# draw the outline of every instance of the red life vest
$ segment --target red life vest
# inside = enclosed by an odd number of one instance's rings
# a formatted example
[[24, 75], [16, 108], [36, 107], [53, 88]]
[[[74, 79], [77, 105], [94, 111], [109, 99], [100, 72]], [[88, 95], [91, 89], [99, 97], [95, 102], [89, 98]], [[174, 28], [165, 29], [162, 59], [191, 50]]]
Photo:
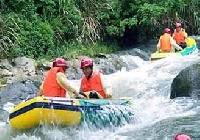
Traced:
[[106, 98], [106, 95], [103, 89], [103, 88], [100, 76], [100, 72], [93, 72], [90, 78], [88, 80], [85, 76], [85, 75], [82, 76], [81, 83], [81, 87], [83, 92], [93, 91], [94, 90], [98, 92], [103, 98]]
[[66, 90], [61, 87], [58, 83], [56, 79], [56, 75], [59, 71], [60, 72], [64, 73], [64, 70], [60, 67], [54, 67], [52, 68], [51, 68], [49, 72], [48, 72], [46, 77], [43, 83], [43, 95], [49, 97], [66, 97]]
[[170, 43], [170, 34], [165, 33], [165, 34], [160, 37], [160, 50], [163, 52], [170, 52], [172, 48], [172, 47]]

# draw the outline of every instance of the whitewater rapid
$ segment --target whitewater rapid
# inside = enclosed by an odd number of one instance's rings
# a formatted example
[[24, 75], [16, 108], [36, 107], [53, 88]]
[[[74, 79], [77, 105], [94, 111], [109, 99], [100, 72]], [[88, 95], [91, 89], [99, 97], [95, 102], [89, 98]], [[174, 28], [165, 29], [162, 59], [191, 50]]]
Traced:
[[[112, 85], [112, 89], [114, 97], [132, 97], [133, 101], [134, 121], [119, 127], [95, 129], [86, 125], [82, 128], [56, 127], [42, 127], [32, 130], [23, 132], [19, 131], [13, 131], [7, 123], [2, 121], [0, 124], [0, 132], [2, 140], [25, 140], [76, 140], [116, 140], [171, 140], [174, 135], [179, 132], [182, 131], [188, 132], [196, 138], [200, 138], [197, 127], [200, 123], [199, 110], [200, 108], [199, 101], [191, 98], [182, 98], [170, 99], [170, 90], [172, 81], [181, 70], [200, 61], [200, 56], [194, 55], [183, 57], [175, 57], [162, 59], [152, 63], [149, 61], [143, 61], [140, 57], [128, 55], [120, 56], [124, 61], [130, 65], [129, 71], [125, 68], [115, 73], [105, 76], [108, 82]], [[78, 89], [80, 82], [79, 80], [71, 80], [72, 85]], [[134, 68], [131, 69], [131, 65], [134, 65]], [[5, 113], [4, 117], [8, 117]], [[135, 64], [138, 66], [135, 69]]]

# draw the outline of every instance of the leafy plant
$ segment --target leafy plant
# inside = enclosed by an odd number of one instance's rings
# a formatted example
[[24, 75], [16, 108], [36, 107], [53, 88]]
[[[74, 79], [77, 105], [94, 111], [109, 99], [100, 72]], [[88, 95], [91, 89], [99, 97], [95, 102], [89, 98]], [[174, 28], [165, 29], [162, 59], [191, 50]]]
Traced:
[[1, 57], [6, 57], [27, 56], [35, 58], [48, 57], [48, 58], [67, 54], [72, 57], [78, 55], [82, 55], [86, 54], [93, 55], [101, 51], [110, 52], [116, 49], [109, 42], [116, 42], [122, 46], [130, 45], [138, 42], [142, 42], [151, 38], [157, 38], [165, 27], [174, 28], [174, 24], [179, 21], [183, 24], [189, 34], [200, 34], [200, 2], [196, 0], [187, 1], [189, 0], [142, 0], [138, 1], [128, 0], [114, 0], [110, 1], [104, 0], [37, 0], [39, 1], [31, 0], [4, 0], [0, 2], [1, 6], [0, 29], [0, 47]]

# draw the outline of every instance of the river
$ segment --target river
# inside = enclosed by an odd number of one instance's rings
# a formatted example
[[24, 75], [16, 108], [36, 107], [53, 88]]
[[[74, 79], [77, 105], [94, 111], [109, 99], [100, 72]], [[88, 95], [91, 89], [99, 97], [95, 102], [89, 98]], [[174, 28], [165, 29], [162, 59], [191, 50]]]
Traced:
[[[194, 140], [200, 140], [200, 102], [195, 99], [183, 97], [174, 99], [170, 99], [170, 87], [174, 77], [184, 68], [200, 61], [200, 56], [194, 55], [184, 57], [168, 58], [156, 61], [152, 63], [148, 61], [146, 61], [134, 56], [126, 55], [121, 57], [131, 65], [131, 61], [136, 60], [138, 67], [131, 70], [122, 69], [122, 70], [106, 76], [106, 78], [110, 81], [113, 88], [113, 93], [115, 97], [132, 97], [134, 101], [133, 103], [134, 121], [130, 123], [124, 123], [124, 125], [117, 127], [108, 127], [101, 129], [96, 129], [89, 125], [85, 125], [79, 128], [73, 127], [48, 127], [44, 126], [36, 128], [32, 130], [24, 131], [15, 131], [10, 128], [9, 124], [6, 124], [5, 121], [8, 115], [5, 111], [1, 111], [1, 117], [2, 118], [0, 125], [0, 139], [3, 140], [75, 140], [145, 140], [171, 140], [174, 135], [180, 132], [184, 132], [190, 134]], [[74, 86], [78, 87], [79, 81], [71, 80]]]

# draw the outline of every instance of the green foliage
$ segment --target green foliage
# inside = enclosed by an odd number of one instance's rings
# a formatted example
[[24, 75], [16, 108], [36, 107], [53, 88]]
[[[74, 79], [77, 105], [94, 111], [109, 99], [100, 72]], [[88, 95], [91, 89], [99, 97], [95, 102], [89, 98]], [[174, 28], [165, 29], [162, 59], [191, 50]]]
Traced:
[[[6, 77], [2, 77], [1, 79], [0, 77], [0, 84], [2, 85], [7, 84], [7, 80], [8, 81]], [[2, 88], [0, 85], [0, 90]]]
[[[3, 31], [6, 33], [2, 35], [3, 48], [8, 55], [12, 57], [19, 56], [23, 56], [36, 57], [47, 54], [48, 50], [52, 50], [54, 49], [53, 38], [54, 33], [49, 24], [41, 21], [40, 19], [32, 23], [24, 17], [20, 15], [12, 13], [5, 15], [6, 21], [4, 22], [4, 26]], [[9, 41], [6, 40], [5, 37], [9, 39]], [[8, 33], [7, 30], [11, 30]]]
[[[22, 14], [23, 15], [27, 17], [25, 18], [31, 18], [35, 16], [36, 6], [35, 8], [34, 1], [32, 0], [7, 0], [9, 1], [5, 1], [5, 6], [6, 4], [5, 8], [8, 10], [8, 14], [10, 12], [14, 12], [18, 14]], [[4, 12], [6, 12], [5, 10]]]
[[[93, 57], [97, 54], [103, 53], [107, 54], [112, 53], [118, 50], [119, 50], [119, 45], [114, 43], [112, 44], [101, 44], [103, 43], [97, 44], [92, 45], [94, 44], [92, 44], [88, 46], [83, 45], [74, 43], [73, 43], [68, 46], [70, 47], [68, 47], [66, 52], [63, 56], [66, 58], [72, 58], [74, 57], [83, 55]], [[74, 47], [75, 46], [77, 47]]]
[[25, 30], [21, 30], [21, 35], [20, 39], [19, 39], [21, 43], [19, 45], [20, 48], [24, 47], [23, 48], [21, 53], [24, 55], [33, 56], [31, 57], [36, 57], [50, 53], [49, 52], [49, 50], [53, 50], [54, 49], [53, 38], [54, 33], [49, 24], [44, 22], [38, 21], [34, 26], [31, 22], [27, 22], [27, 25], [23, 25], [29, 27]]
[[174, 22], [181, 21], [189, 34], [198, 34], [200, 31], [200, 2], [196, 0], [187, 1], [189, 0], [142, 0], [138, 1], [128, 0], [114, 0], [110, 1], [104, 0], [37, 0], [39, 1], [31, 0], [5, 0], [1, 2], [1, 11], [2, 15], [0, 18], [0, 49], [1, 57], [27, 56], [36, 58], [41, 57], [53, 57], [67, 54], [72, 57], [77, 54], [82, 55], [93, 55], [102, 51], [108, 53], [116, 49], [109, 45], [102, 45], [102, 43], [107, 44], [117, 41], [123, 45], [123, 39], [131, 36], [135, 37], [137, 42], [159, 36], [163, 29], [166, 27], [174, 28]]
[[20, 35], [19, 32], [19, 27], [16, 22], [14, 18], [14, 16], [4, 16], [6, 17], [2, 17], [0, 21], [1, 32], [0, 37], [0, 46], [1, 58], [4, 57], [6, 57], [12, 55], [13, 51], [12, 53], [13, 49], [14, 51], [18, 49], [15, 48], [16, 44], [20, 44], [19, 43], [18, 39]]
[[161, 6], [156, 5], [158, 4], [153, 4], [145, 3], [142, 5], [141, 6], [138, 11], [139, 24], [144, 26], [145, 25], [151, 25], [153, 24], [152, 20], [155, 19], [159, 19], [163, 13], [164, 10], [165, 12], [165, 8]]

